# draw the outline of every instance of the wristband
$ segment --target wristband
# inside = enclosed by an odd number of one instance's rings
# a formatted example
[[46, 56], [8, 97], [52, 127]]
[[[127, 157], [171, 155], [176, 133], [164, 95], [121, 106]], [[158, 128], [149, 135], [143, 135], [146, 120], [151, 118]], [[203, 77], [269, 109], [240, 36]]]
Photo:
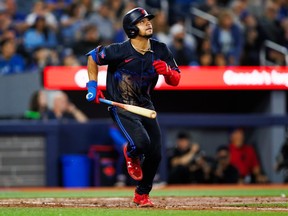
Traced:
[[90, 81], [86, 83], [86, 87], [95, 87], [96, 89], [97, 85], [97, 81], [94, 80], [90, 80]]

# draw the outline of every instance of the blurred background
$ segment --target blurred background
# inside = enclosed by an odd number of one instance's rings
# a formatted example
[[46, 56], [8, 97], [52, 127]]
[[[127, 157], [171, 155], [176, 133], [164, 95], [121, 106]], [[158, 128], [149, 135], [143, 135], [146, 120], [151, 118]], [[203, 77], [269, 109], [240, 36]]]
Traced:
[[[83, 85], [87, 79], [86, 70], [86, 53], [98, 46], [123, 41], [127, 39], [122, 28], [122, 17], [128, 10], [140, 6], [156, 16], [152, 21], [154, 29], [154, 38], [165, 43], [171, 50], [183, 74], [179, 88], [166, 88], [160, 81], [152, 95], [163, 134], [163, 158], [155, 181], [157, 185], [176, 184], [267, 184], [288, 183], [287, 103], [288, 71], [286, 67], [288, 63], [288, 0], [148, 0], [138, 1], [116, 0], [48, 0], [40, 1], [0, 0], [0, 183], [0, 187], [43, 186], [79, 187], [124, 186], [135, 184], [127, 174], [123, 161], [122, 148], [126, 141], [111, 120], [105, 105], [88, 103], [85, 98], [86, 90]], [[102, 82], [102, 86], [105, 95], [105, 86]]]

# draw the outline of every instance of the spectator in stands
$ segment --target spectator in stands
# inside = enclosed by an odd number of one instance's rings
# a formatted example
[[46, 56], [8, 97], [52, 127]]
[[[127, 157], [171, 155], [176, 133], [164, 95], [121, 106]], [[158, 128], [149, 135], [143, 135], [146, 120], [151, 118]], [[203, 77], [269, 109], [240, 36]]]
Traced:
[[180, 21], [184, 21], [190, 14], [190, 9], [192, 5], [197, 5], [197, 3], [199, 3], [203, 0], [172, 0], [170, 1], [169, 2], [169, 24], [176, 23]]
[[[194, 36], [197, 42], [196, 44], [197, 46], [196, 51], [197, 49], [197, 55], [201, 55], [199, 54], [203, 52], [203, 50], [201, 50], [202, 44], [208, 38], [210, 39], [212, 27], [214, 25], [212, 19], [207, 16], [207, 15], [210, 15], [210, 17], [216, 18], [219, 12], [219, 8], [217, 4], [216, 0], [208, 0], [204, 1], [195, 8], [201, 11], [199, 12], [201, 13], [197, 13], [192, 16], [192, 23], [191, 21], [192, 27], [191, 32]], [[203, 12], [208, 14], [203, 14]]]
[[15, 30], [11, 29], [7, 29], [3, 31], [0, 36], [0, 42], [8, 39], [12, 39], [16, 41], [17, 42], [16, 34]]
[[60, 19], [61, 28], [60, 33], [62, 42], [66, 47], [71, 46], [72, 46], [74, 42], [80, 39], [81, 35], [81, 31], [84, 26], [87, 22], [84, 18], [84, 13], [83, 15], [81, 4], [77, 2], [75, 2], [70, 5], [67, 11], [69, 12], [63, 14]]
[[233, 20], [233, 16], [230, 10], [224, 9], [222, 9], [219, 14], [218, 21], [218, 23], [212, 31], [211, 40], [212, 46], [212, 50], [214, 55], [223, 54], [225, 57], [228, 66], [229, 65], [239, 65], [240, 58], [242, 53], [243, 45], [243, 34], [240, 28], [235, 24]]
[[66, 10], [73, 2], [73, 0], [44, 0], [45, 4], [46, 2], [47, 10], [52, 13], [53, 13], [57, 20], [60, 20], [60, 17], [64, 14]]
[[283, 35], [283, 41], [282, 45], [286, 47], [288, 50], [288, 16], [287, 18], [283, 18], [281, 21], [281, 27], [282, 27], [284, 32]]
[[252, 145], [245, 144], [245, 138], [244, 129], [240, 128], [235, 128], [237, 129], [233, 129], [230, 135], [230, 140], [229, 149], [231, 157], [230, 162], [231, 160], [231, 164], [237, 168], [239, 173], [240, 178], [240, 182], [257, 183], [267, 183], [268, 181], [267, 177], [263, 174], [261, 169], [259, 160], [255, 150]]
[[56, 119], [62, 122], [66, 122], [72, 120], [74, 120], [80, 123], [84, 123], [88, 121], [88, 119], [86, 115], [71, 102], [69, 100], [68, 96], [65, 92], [61, 91], [58, 91], [54, 97], [53, 101], [53, 105], [52, 112], [49, 112], [48, 117], [50, 119]]
[[204, 1], [197, 6], [198, 10], [199, 8], [200, 10], [212, 15], [213, 16], [217, 16], [219, 11], [219, 7], [217, 3], [217, 0], [206, 0]]
[[229, 148], [226, 146], [220, 146], [217, 148], [216, 157], [216, 161], [215, 166], [213, 169], [213, 183], [221, 184], [225, 184], [238, 183], [239, 181], [239, 174], [237, 168], [230, 163], [230, 155]]
[[227, 62], [225, 57], [224, 54], [220, 53], [215, 55], [213, 61], [214, 59], [214, 61], [213, 65], [218, 66], [227, 66]]
[[16, 53], [17, 47], [15, 39], [4, 39], [0, 44], [1, 48], [0, 65], [0, 75], [4, 75], [21, 73], [25, 72], [25, 62], [24, 58], [20, 55]]
[[225, 8], [229, 7], [229, 6], [232, 1], [233, 0], [217, 0], [217, 4], [221, 7], [225, 7]]
[[121, 0], [107, 0], [108, 4], [112, 5], [111, 6], [111, 10], [113, 11], [112, 17], [113, 15], [113, 19], [117, 21], [117, 20], [121, 20], [121, 18], [123, 15], [125, 11], [125, 3], [126, 5], [125, 1]]
[[88, 19], [90, 23], [91, 23], [99, 27], [98, 29], [100, 34], [100, 36], [102, 39], [103, 40], [102, 43], [107, 44], [111, 43], [114, 39], [115, 30], [114, 26], [114, 22], [110, 8], [110, 6], [108, 3], [104, 2], [103, 2], [95, 13], [91, 14]]
[[82, 34], [81, 39], [72, 46], [75, 54], [83, 66], [87, 64], [87, 57], [84, 55], [87, 53], [98, 46], [100, 44], [102, 44], [99, 32], [97, 26], [93, 25], [94, 24], [89, 24], [82, 28]]
[[247, 16], [249, 13], [247, 7], [247, 3], [246, 1], [238, 0], [233, 0], [231, 4], [232, 12], [234, 16], [234, 20], [235, 24], [237, 24], [242, 30], [244, 27], [242, 21], [243, 17]]
[[158, 40], [162, 42], [167, 44], [171, 42], [170, 40], [169, 31], [169, 25], [168, 25], [166, 13], [163, 11], [159, 11], [155, 14], [155, 18], [152, 20], [153, 24], [153, 37]]
[[[30, 11], [33, 6], [34, 2], [35, 1], [27, 1], [15, 0], [15, 4], [17, 5], [17, 12], [19, 12], [21, 14], [27, 15]], [[0, 7], [1, 7], [1, 3], [0, 3]], [[1, 1], [3, 2], [3, 0], [0, 1], [1, 2]], [[5, 3], [2, 3], [3, 4]]]
[[248, 16], [243, 17], [242, 21], [244, 26], [244, 42], [243, 53], [240, 61], [241, 65], [253, 66], [260, 65], [260, 51], [263, 41], [261, 41], [259, 33], [259, 27], [257, 21], [257, 19], [251, 14], [246, 15]]
[[286, 139], [281, 147], [280, 151], [279, 151], [277, 156], [276, 158], [276, 162], [275, 171], [278, 172], [282, 171], [282, 173], [284, 177], [284, 183], [288, 183], [288, 137], [286, 134]]
[[25, 113], [24, 117], [27, 119], [31, 119], [46, 120], [48, 119], [49, 112], [51, 112], [48, 107], [47, 98], [47, 96], [44, 90], [40, 89], [42, 90], [38, 90], [33, 93], [30, 101], [29, 108]]
[[283, 40], [283, 30], [277, 16], [279, 12], [279, 5], [275, 2], [268, 0], [265, 5], [265, 8], [263, 14], [259, 19], [258, 24], [259, 22], [259, 27], [261, 39], [262, 41], [266, 40], [270, 40], [276, 43], [280, 44]]
[[[2, 31], [2, 35], [0, 35], [0, 42], [6, 40], [14, 40], [17, 48], [16, 51], [16, 53], [20, 55], [24, 60], [25, 64], [25, 70], [28, 71], [33, 71], [30, 66], [31, 64], [31, 53], [26, 52], [26, 51], [23, 45], [22, 37], [18, 35], [18, 38], [16, 31], [12, 28], [10, 29], [6, 29], [3, 33]], [[32, 55], [33, 57], [33, 52]]]
[[208, 183], [212, 183], [212, 169], [214, 161], [213, 158], [210, 157], [206, 155], [206, 153], [202, 150], [198, 150], [198, 151], [195, 156], [191, 163], [190, 167], [191, 175], [191, 183], [201, 183], [199, 184]]
[[191, 183], [191, 181], [190, 164], [193, 159], [195, 155], [199, 150], [199, 146], [191, 143], [190, 137], [187, 133], [181, 132], [177, 135], [176, 145], [175, 148], [174, 148], [168, 152], [168, 167], [169, 173], [168, 180], [168, 184], [180, 184]]
[[122, 0], [107, 0], [107, 2], [110, 6], [111, 12], [111, 20], [113, 20], [114, 26], [114, 30], [115, 32], [113, 38], [113, 42], [118, 43], [118, 42], [122, 42], [127, 38], [126, 34], [123, 29], [122, 24], [122, 17], [123, 17], [125, 12], [127, 12], [126, 9], [127, 3], [129, 3]]
[[[207, 45], [207, 41], [208, 41], [210, 45], [210, 42], [211, 26], [209, 21], [202, 18], [198, 16], [194, 16], [192, 22], [192, 34], [194, 35], [196, 42], [196, 50], [198, 57], [202, 52], [206, 52], [208, 50], [203, 50], [203, 46], [208, 46]], [[203, 45], [203, 43], [206, 43], [206, 44]], [[209, 44], [209, 48], [211, 47]]]
[[53, 29], [55, 32], [58, 28], [58, 22], [56, 18], [53, 13], [50, 12], [47, 8], [47, 6], [44, 1], [36, 1], [33, 6], [31, 13], [29, 13], [26, 17], [26, 22], [29, 28], [35, 24], [37, 17], [44, 17], [48, 27], [51, 29]]
[[202, 66], [212, 66], [213, 64], [213, 56], [211, 52], [202, 52], [199, 57], [199, 65]]
[[67, 66], [81, 66], [81, 64], [77, 57], [74, 53], [72, 49], [71, 48], [67, 48], [63, 50], [62, 63], [62, 65]]
[[47, 66], [55, 66], [60, 65], [61, 61], [61, 60], [57, 51], [52, 49], [42, 48], [38, 48], [34, 50], [30, 65], [29, 66], [30, 69], [29, 70], [37, 72], [37, 71], [40, 72]]
[[203, 183], [210, 178], [210, 167], [206, 166], [207, 164], [200, 149], [199, 144], [191, 142], [190, 137], [187, 133], [181, 132], [177, 135], [176, 146], [172, 150], [168, 151], [168, 169], [169, 171], [168, 184], [185, 184], [194, 182], [199, 183]]
[[278, 1], [279, 7], [278, 15], [277, 16], [279, 21], [283, 21], [282, 20], [287, 18], [288, 16], [288, 1], [284, 0], [280, 0], [282, 1]]
[[9, 29], [13, 29], [13, 25], [12, 27], [13, 22], [11, 16], [10, 17], [5, 7], [0, 8], [0, 37], [1, 39], [1, 34], [7, 30]]
[[46, 25], [46, 21], [45, 17], [41, 16], [38, 16], [35, 21], [34, 25], [29, 28], [24, 34], [23, 41], [25, 49], [29, 52], [29, 51], [33, 51], [38, 48], [44, 48], [55, 49], [57, 45], [57, 40], [55, 32]]
[[204, 37], [200, 42], [199, 40], [200, 44], [197, 44], [197, 53], [199, 65], [204, 66], [212, 66], [214, 63], [214, 58], [212, 52], [211, 44], [210, 42], [210, 38], [208, 37]]
[[172, 26], [170, 30], [170, 34], [172, 39], [172, 41], [168, 46], [172, 53], [178, 65], [193, 65], [196, 60], [195, 53], [194, 48], [195, 50], [195, 43], [194, 39], [190, 35], [186, 34], [185, 29], [183, 24], [177, 23]]
[[260, 18], [258, 17], [262, 16], [265, 5], [265, 2], [268, 0], [246, 0], [247, 2], [247, 8], [250, 13], [257, 18]]
[[12, 21], [12, 25], [15, 30], [17, 31], [17, 33], [22, 35], [25, 30], [26, 30], [27, 26], [25, 22], [26, 15], [18, 11], [18, 9], [17, 5], [16, 0], [5, 0], [5, 6], [7, 14], [11, 17]]
[[[79, 2], [81, 3], [82, 13], [84, 14], [84, 18], [86, 19], [92, 14], [95, 12], [95, 0], [80, 0]], [[104, 0], [106, 1], [108, 0]]]
[[161, 10], [161, 1], [149, 0], [145, 0], [145, 8], [149, 11], [157, 11]]

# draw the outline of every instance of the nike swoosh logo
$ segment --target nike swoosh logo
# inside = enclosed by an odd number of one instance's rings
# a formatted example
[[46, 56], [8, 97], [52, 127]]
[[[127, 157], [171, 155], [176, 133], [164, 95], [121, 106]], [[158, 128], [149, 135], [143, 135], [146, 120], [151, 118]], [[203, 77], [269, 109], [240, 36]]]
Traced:
[[131, 59], [125, 59], [124, 62], [127, 63], [133, 60], [133, 58], [129, 58]]

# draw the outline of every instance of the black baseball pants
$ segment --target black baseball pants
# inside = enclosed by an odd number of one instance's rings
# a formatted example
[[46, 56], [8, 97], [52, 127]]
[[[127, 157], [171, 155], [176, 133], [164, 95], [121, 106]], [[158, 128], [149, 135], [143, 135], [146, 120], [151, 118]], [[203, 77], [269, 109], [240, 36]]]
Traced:
[[139, 194], [148, 194], [152, 189], [153, 181], [161, 160], [161, 133], [159, 125], [157, 118], [156, 119], [152, 119], [135, 114], [113, 106], [109, 107], [109, 111], [113, 119], [125, 136], [128, 141], [128, 146], [127, 151], [129, 157], [138, 157], [142, 158], [142, 163], [143, 179], [140, 181], [138, 181], [136, 191]]

